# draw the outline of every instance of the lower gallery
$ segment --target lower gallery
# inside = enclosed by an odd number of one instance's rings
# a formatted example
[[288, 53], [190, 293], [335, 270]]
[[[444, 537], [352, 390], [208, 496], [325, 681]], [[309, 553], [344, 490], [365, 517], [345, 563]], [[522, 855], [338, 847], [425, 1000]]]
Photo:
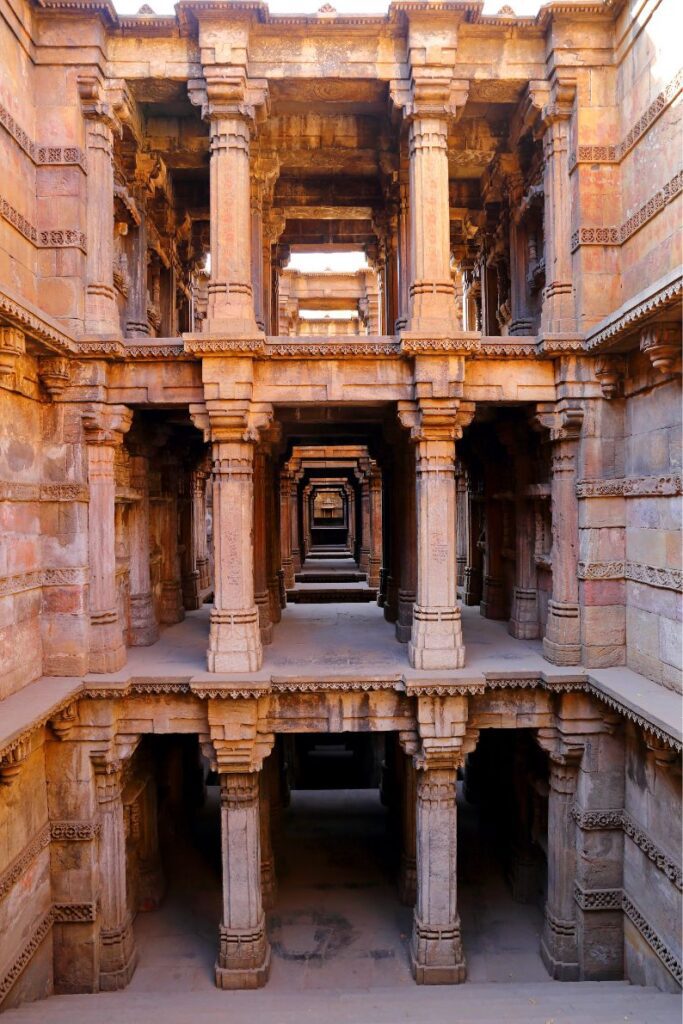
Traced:
[[250, 0], [180, 0], [172, 14], [119, 14], [108, 0], [1, 0], [0, 5], [0, 806], [0, 1006], [10, 1022], [143, 1020], [346, 1021], [552, 1019], [672, 1022], [680, 1018], [681, 956], [681, 139], [674, 0], [566, 0], [530, 16], [484, 13], [480, 0], [396, 0], [384, 14], [279, 15]]

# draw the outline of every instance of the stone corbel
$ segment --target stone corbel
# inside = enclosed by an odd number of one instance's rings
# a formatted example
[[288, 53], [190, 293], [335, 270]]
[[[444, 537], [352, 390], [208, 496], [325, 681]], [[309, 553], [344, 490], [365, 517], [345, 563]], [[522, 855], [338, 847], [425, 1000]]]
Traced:
[[619, 397], [623, 391], [623, 383], [625, 372], [625, 361], [623, 357], [612, 355], [604, 355], [596, 359], [595, 368], [595, 375], [599, 382], [603, 397], [609, 400]]
[[579, 404], [570, 404], [571, 400], [564, 400], [558, 403], [539, 403], [536, 408], [536, 414], [530, 422], [533, 429], [539, 430], [544, 429], [549, 431], [551, 441], [578, 440], [583, 425], [584, 411]]
[[41, 382], [52, 399], [59, 398], [68, 384], [70, 376], [69, 361], [66, 357], [58, 356], [40, 357], [38, 368], [38, 375]]
[[100, 121], [108, 126], [115, 135], [122, 136], [122, 126], [119, 114], [122, 108], [124, 100], [123, 90], [114, 88], [110, 93], [109, 85], [114, 83], [103, 82], [99, 76], [92, 74], [86, 74], [77, 76], [77, 84], [83, 115], [88, 120]]
[[553, 73], [550, 85], [550, 92], [542, 111], [542, 119], [545, 127], [557, 121], [567, 121], [571, 116], [577, 89], [577, 80], [575, 76], [569, 74], [563, 69], [560, 75], [556, 69]]
[[680, 329], [673, 326], [653, 325], [643, 329], [640, 336], [640, 350], [647, 355], [654, 368], [663, 374], [671, 373], [674, 369], [676, 363], [680, 361], [681, 347], [681, 334]]
[[16, 327], [0, 327], [0, 381], [15, 374], [19, 359], [26, 353], [25, 334]]
[[48, 722], [56, 737], [60, 740], [65, 740], [69, 739], [73, 732], [74, 728], [80, 724], [78, 702], [73, 702], [62, 709]]
[[132, 423], [133, 411], [122, 405], [108, 405], [104, 403], [91, 403], [85, 407], [82, 416], [86, 440], [88, 444], [120, 445], [123, 441], [123, 435], [129, 430]]
[[20, 740], [10, 749], [0, 756], [0, 787], [10, 788], [18, 777], [26, 760], [28, 759], [32, 749], [32, 741], [30, 736]]
[[248, 78], [244, 65], [206, 65], [204, 69], [204, 78], [188, 80], [188, 95], [192, 104], [201, 107], [202, 119], [213, 120], [223, 117], [240, 117], [252, 125], [267, 118], [269, 111], [269, 95], [267, 81]]
[[424, 65], [412, 68], [410, 82], [403, 80], [392, 81], [390, 88], [390, 99], [394, 109], [400, 112], [407, 122], [420, 117], [453, 120], [458, 120], [464, 109], [469, 93], [469, 80], [454, 79], [450, 68]]
[[462, 767], [466, 755], [475, 748], [478, 735], [477, 731], [467, 730], [468, 712], [468, 697], [459, 695], [439, 696], [417, 695], [417, 711], [418, 747], [414, 754], [414, 761], [416, 768], [425, 770], [434, 769], [450, 769]]
[[259, 713], [261, 701], [257, 699], [235, 700], [210, 699], [207, 706], [210, 746], [206, 743], [202, 750], [209, 756], [212, 769], [221, 773], [250, 773], [260, 771], [264, 761], [272, 751], [275, 740], [273, 733], [262, 730], [263, 720]]

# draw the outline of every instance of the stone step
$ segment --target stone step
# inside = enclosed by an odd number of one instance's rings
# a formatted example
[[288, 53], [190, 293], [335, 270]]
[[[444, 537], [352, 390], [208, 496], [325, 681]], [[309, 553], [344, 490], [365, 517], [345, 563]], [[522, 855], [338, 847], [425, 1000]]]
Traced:
[[332, 603], [363, 603], [377, 601], [377, 588], [371, 588], [364, 584], [354, 585], [350, 583], [345, 585], [327, 584], [312, 585], [302, 584], [293, 589], [287, 591], [287, 603], [309, 604]]
[[329, 570], [331, 571], [304, 571], [296, 574], [295, 579], [297, 583], [313, 584], [326, 583], [354, 583], [367, 581], [367, 574], [359, 571]]
[[222, 992], [211, 988], [208, 976], [205, 989], [168, 992], [159, 987], [93, 995], [57, 996], [3, 1013], [3, 1024], [73, 1024], [76, 1020], [93, 1024], [140, 1024], [224, 1024], [225, 1020], [233, 1024], [300, 1024], [304, 1022], [332, 1024], [453, 1024], [499, 1024], [510, 1021], [523, 1024], [680, 1024], [680, 996], [618, 982], [540, 983], [533, 984], [469, 983], [458, 986], [415, 987], [412, 983], [393, 988], [373, 987], [363, 990], [348, 988], [295, 990], [271, 983], [263, 989], [249, 992]]

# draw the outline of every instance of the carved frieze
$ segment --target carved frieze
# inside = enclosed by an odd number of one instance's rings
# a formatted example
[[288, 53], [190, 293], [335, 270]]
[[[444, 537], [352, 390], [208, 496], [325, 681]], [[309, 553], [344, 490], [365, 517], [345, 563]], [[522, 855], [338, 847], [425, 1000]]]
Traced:
[[54, 909], [51, 907], [42, 918], [31, 936], [5, 974], [0, 979], [0, 1006], [48, 934], [54, 922]]
[[632, 497], [678, 496], [683, 493], [683, 478], [677, 475], [587, 480], [579, 481], [576, 486], [577, 498], [591, 498], [621, 496]]
[[572, 252], [585, 245], [598, 245], [621, 246], [646, 223], [677, 197], [683, 190], [683, 171], [680, 171], [652, 196], [639, 209], [620, 225], [614, 226], [581, 226], [573, 233], [571, 243]]
[[683, 967], [678, 959], [645, 918], [628, 894], [623, 894], [622, 908], [625, 914], [638, 930], [653, 951], [676, 980], [680, 986], [683, 982]]
[[57, 841], [91, 841], [99, 837], [101, 829], [99, 823], [87, 821], [56, 821], [51, 823], [50, 830], [52, 840]]
[[35, 570], [2, 578], [0, 582], [0, 597], [46, 586], [65, 586], [84, 585], [88, 579], [88, 567], [63, 567], [50, 569]]
[[95, 903], [89, 902], [82, 903], [58, 903], [54, 904], [54, 923], [73, 923], [94, 922], [97, 917], [97, 907]]
[[40, 145], [34, 142], [26, 131], [22, 128], [4, 105], [0, 104], [0, 124], [36, 165], [78, 165], [82, 170], [86, 170], [85, 154], [79, 147], [70, 145], [61, 146], [49, 145]]
[[0, 900], [4, 899], [40, 852], [47, 847], [50, 841], [50, 825], [45, 825], [38, 834], [34, 836], [0, 876]]
[[5, 198], [0, 195], [0, 215], [36, 247], [43, 248], [69, 248], [74, 247], [86, 252], [86, 241], [84, 233], [78, 229], [68, 229], [64, 228], [45, 230], [39, 230]]
[[683, 588], [683, 572], [676, 569], [668, 569], [651, 566], [640, 563], [624, 561], [596, 562], [591, 563], [580, 560], [577, 567], [578, 579], [587, 580], [624, 579], [657, 587], [681, 592]]
[[622, 909], [623, 892], [622, 888], [586, 890], [577, 885], [574, 891], [574, 898], [579, 907], [583, 910], [592, 911], [618, 911]]

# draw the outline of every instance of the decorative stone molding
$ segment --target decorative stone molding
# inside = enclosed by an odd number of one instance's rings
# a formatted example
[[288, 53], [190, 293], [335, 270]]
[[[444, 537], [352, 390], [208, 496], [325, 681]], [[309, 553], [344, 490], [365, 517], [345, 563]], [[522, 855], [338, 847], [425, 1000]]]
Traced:
[[619, 226], [581, 226], [572, 234], [571, 245], [572, 252], [585, 245], [601, 245], [618, 246], [622, 245], [645, 224], [650, 220], [683, 191], [683, 171], [680, 171], [660, 189], [632, 215]]
[[174, 340], [161, 342], [139, 343], [125, 343], [124, 348], [125, 358], [140, 359], [180, 358], [188, 354], [183, 344], [182, 339]]
[[50, 350], [67, 353], [77, 352], [77, 346], [75, 340], [54, 325], [39, 311], [34, 309], [22, 299], [14, 296], [7, 291], [6, 287], [0, 287], [0, 315], [4, 319], [25, 331], [27, 335], [41, 343]]
[[232, 338], [212, 338], [208, 335], [204, 336], [199, 335], [195, 336], [186, 335], [183, 344], [186, 353], [198, 355], [209, 355], [213, 354], [226, 355], [263, 355], [265, 351], [265, 340], [264, 336], [254, 337]]
[[46, 824], [38, 834], [34, 836], [0, 876], [0, 901], [4, 899], [16, 883], [22, 876], [39, 853], [49, 845], [51, 836], [50, 826]]
[[603, 145], [579, 145], [575, 152], [571, 154], [569, 165], [570, 173], [581, 163], [597, 163], [618, 164], [652, 126], [678, 95], [683, 87], [683, 71], [679, 70], [674, 77], [657, 96], [644, 113], [635, 123], [620, 143]]
[[586, 333], [584, 344], [585, 350], [594, 351], [609, 347], [622, 336], [630, 332], [642, 321], [661, 312], [676, 302], [683, 292], [683, 275], [677, 270], [673, 276], [669, 275], [654, 286], [648, 294], [641, 293], [623, 305], [606, 321], [604, 320]]
[[585, 831], [596, 830], [613, 830], [622, 828], [624, 812], [620, 809], [592, 810], [584, 811], [576, 805], [574, 805], [571, 812], [573, 820], [575, 821], [579, 828]]
[[639, 848], [647, 857], [676, 887], [679, 891], [683, 891], [683, 872], [680, 866], [676, 865], [654, 842], [648, 834], [624, 811], [622, 815], [622, 827], [624, 832]]
[[36, 570], [0, 579], [0, 597], [28, 590], [37, 589], [43, 586], [64, 586], [81, 585], [87, 583], [88, 573], [87, 567], [65, 567], [61, 568]]
[[88, 502], [88, 489], [86, 484], [72, 483], [59, 483], [53, 484], [35, 483], [25, 483], [0, 480], [0, 500], [12, 502], [32, 502], [36, 501], [59, 502]]
[[10, 787], [16, 780], [21, 771], [23, 765], [31, 751], [31, 741], [30, 734], [19, 739], [11, 748], [4, 751], [0, 754], [0, 787]]
[[587, 580], [623, 579], [679, 592], [683, 591], [683, 572], [675, 569], [666, 569], [645, 565], [641, 563], [616, 561], [590, 563], [583, 561], [578, 563], [577, 571], [578, 579]]
[[681, 350], [680, 330], [664, 327], [660, 325], [651, 325], [641, 330], [640, 343], [640, 348], [649, 358], [654, 368], [663, 373], [670, 373], [673, 369]]
[[61, 229], [39, 230], [25, 217], [10, 204], [4, 197], [0, 196], [0, 215], [37, 248], [78, 248], [86, 252], [86, 241], [84, 232], [77, 229]]
[[593, 498], [618, 496], [635, 497], [676, 496], [683, 494], [683, 477], [675, 475], [668, 476], [603, 479], [578, 481], [576, 488], [577, 498]]
[[32, 141], [28, 133], [23, 130], [4, 105], [0, 104], [0, 124], [36, 165], [78, 165], [85, 173], [86, 169], [85, 155], [79, 147], [68, 145], [64, 146], [40, 145]]
[[90, 902], [88, 903], [58, 903], [54, 904], [54, 923], [81, 923], [94, 922], [97, 918], [97, 904]]
[[87, 821], [56, 821], [51, 823], [50, 828], [51, 839], [54, 841], [91, 841], [99, 837], [101, 829], [101, 824]]
[[394, 339], [390, 337], [385, 341], [370, 342], [362, 340], [354, 341], [347, 338], [339, 342], [331, 340], [320, 342], [314, 342], [304, 338], [296, 341], [282, 342], [273, 338], [269, 338], [265, 347], [265, 355], [275, 358], [284, 358], [299, 357], [303, 358], [376, 357], [397, 357], [400, 353], [400, 347]]
[[54, 908], [50, 908], [40, 921], [29, 940], [5, 974], [0, 980], [0, 1006], [14, 985], [51, 929], [54, 919]]
[[683, 984], [683, 967], [675, 955], [647, 921], [630, 897], [625, 892], [623, 895], [622, 908], [625, 914], [634, 925], [657, 956], [679, 984]]
[[584, 911], [622, 911], [623, 892], [621, 888], [586, 890], [577, 885], [574, 891], [574, 899], [578, 906]]

